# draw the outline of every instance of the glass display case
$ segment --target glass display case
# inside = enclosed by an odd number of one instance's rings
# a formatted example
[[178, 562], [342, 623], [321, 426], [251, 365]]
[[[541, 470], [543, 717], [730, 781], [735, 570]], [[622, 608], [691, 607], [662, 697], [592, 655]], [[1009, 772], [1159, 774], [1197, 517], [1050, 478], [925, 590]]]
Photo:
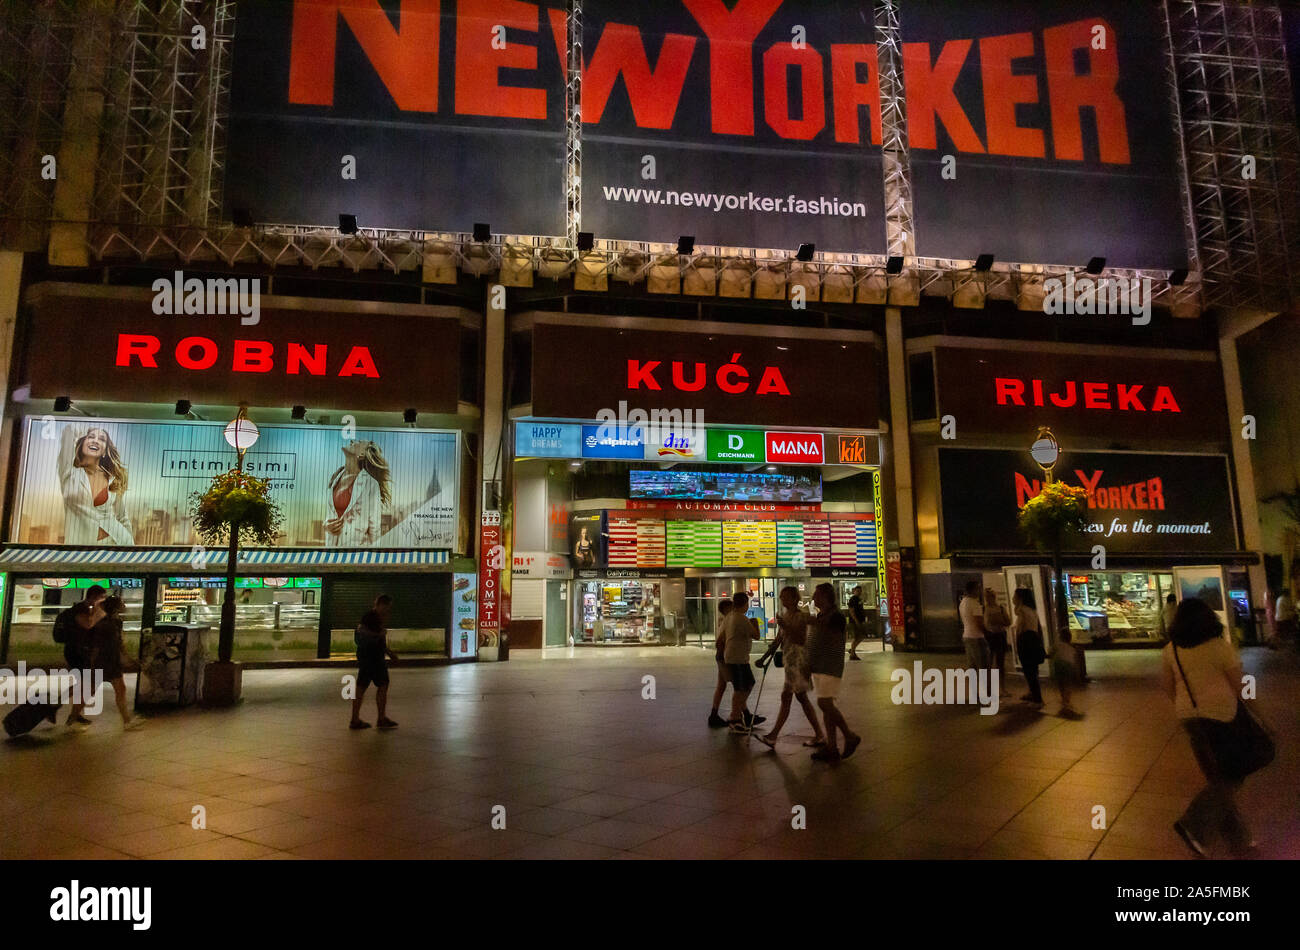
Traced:
[[603, 580], [579, 583], [579, 597], [577, 601], [578, 619], [575, 644], [599, 644], [632, 643], [657, 644], [662, 642], [664, 630], [659, 582]]
[[1161, 611], [1165, 596], [1172, 588], [1172, 574], [1144, 572], [1093, 572], [1067, 575], [1067, 600], [1070, 628], [1076, 638], [1099, 644], [1115, 641], [1159, 641], [1164, 635]]

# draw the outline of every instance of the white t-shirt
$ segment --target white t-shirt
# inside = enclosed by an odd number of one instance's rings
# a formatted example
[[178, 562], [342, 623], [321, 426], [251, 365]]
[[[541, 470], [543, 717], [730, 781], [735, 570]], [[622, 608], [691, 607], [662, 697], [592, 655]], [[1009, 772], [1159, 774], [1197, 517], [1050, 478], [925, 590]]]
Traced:
[[959, 614], [963, 628], [962, 639], [984, 639], [984, 634], [981, 624], [983, 616], [983, 609], [978, 599], [964, 595], [959, 605]]
[[1193, 706], [1187, 687], [1175, 661], [1173, 643], [1167, 644], [1163, 649], [1163, 663], [1172, 674], [1175, 686], [1175, 706], [1177, 715], [1182, 719], [1201, 717], [1230, 723], [1236, 716], [1238, 692], [1229, 684], [1227, 673], [1240, 668], [1240, 662], [1233, 647], [1220, 636], [1191, 648], [1178, 648], [1178, 659], [1197, 704]]

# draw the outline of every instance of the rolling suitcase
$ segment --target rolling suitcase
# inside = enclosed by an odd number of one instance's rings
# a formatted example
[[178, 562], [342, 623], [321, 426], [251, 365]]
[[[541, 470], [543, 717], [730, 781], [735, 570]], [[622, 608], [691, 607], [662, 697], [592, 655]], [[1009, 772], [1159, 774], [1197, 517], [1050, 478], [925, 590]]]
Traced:
[[44, 718], [54, 723], [57, 712], [60, 707], [57, 703], [25, 703], [16, 707], [7, 714], [3, 721], [3, 728], [9, 737], [16, 737], [27, 733], [34, 729]]

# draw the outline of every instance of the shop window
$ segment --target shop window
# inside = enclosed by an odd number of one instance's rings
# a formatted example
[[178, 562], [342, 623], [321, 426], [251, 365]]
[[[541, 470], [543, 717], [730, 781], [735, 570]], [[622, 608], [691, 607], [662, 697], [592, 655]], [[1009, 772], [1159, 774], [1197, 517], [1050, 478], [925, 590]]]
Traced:
[[[316, 657], [320, 612], [321, 577], [237, 577], [236, 610], [233, 657], [245, 661], [279, 661], [312, 659]], [[198, 577], [169, 577], [159, 579], [155, 623], [200, 624], [210, 626], [205, 648], [212, 659], [216, 657], [225, 589], [225, 578], [202, 576]]]
[[1091, 572], [1066, 575], [1069, 622], [1073, 636], [1081, 641], [1102, 645], [1113, 642], [1136, 641], [1159, 642], [1165, 635], [1166, 618], [1164, 608], [1166, 596], [1173, 590], [1172, 575], [1167, 573], [1131, 572]]
[[142, 578], [46, 578], [17, 576], [10, 579], [13, 586], [13, 605], [10, 617], [10, 635], [7, 661], [11, 663], [22, 661], [31, 666], [64, 666], [63, 645], [53, 642], [53, 622], [61, 611], [83, 599], [89, 586], [102, 586], [111, 595], [122, 597], [125, 603], [124, 630], [128, 652], [132, 652], [137, 644], [141, 627], [144, 587]]

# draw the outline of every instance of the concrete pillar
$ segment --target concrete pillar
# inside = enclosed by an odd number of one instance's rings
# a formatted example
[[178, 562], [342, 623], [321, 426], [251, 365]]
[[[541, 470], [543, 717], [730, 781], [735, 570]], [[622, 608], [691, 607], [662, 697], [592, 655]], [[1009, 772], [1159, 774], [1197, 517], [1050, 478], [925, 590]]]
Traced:
[[[1220, 322], [1220, 359], [1223, 372], [1234, 474], [1236, 482], [1244, 546], [1247, 550], [1265, 553], [1250, 440], [1242, 438], [1242, 417], [1251, 413], [1244, 400], [1237, 349], [1237, 338], [1273, 318], [1274, 313], [1235, 313]], [[1264, 606], [1267, 595], [1267, 582], [1262, 559], [1260, 564], [1249, 567], [1249, 575], [1252, 603], [1256, 606]]]
[[901, 309], [888, 306], [886, 313], [887, 372], [890, 398], [890, 451], [894, 491], [895, 524], [891, 526], [900, 547], [916, 547], [915, 508], [912, 471], [905, 346]]
[[[0, 416], [4, 416], [7, 395], [10, 386], [9, 369], [12, 360], [23, 265], [23, 254], [15, 251], [0, 251]], [[13, 421], [5, 417], [0, 432], [0, 458], [9, 459], [13, 427]], [[7, 464], [0, 467], [0, 498], [5, 497], [11, 472]]]

